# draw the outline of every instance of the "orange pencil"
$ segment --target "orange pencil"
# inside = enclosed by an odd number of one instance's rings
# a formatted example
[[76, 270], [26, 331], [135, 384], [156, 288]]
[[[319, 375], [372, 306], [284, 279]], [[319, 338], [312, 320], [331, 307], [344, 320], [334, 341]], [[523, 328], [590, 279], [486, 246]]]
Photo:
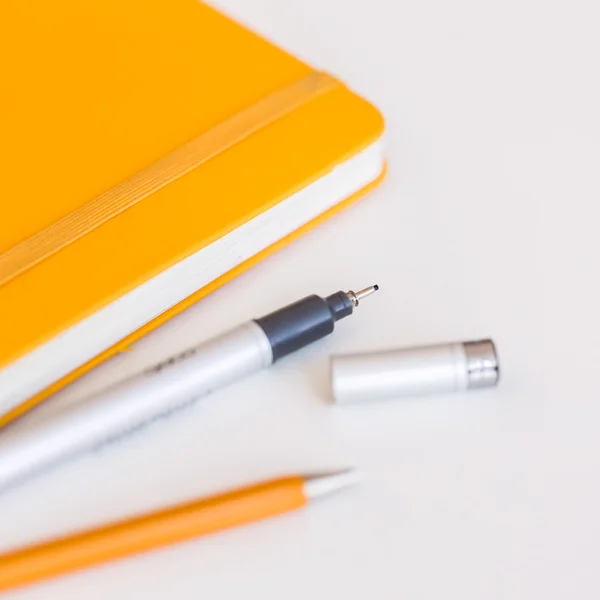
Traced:
[[175, 543], [283, 513], [299, 508], [311, 500], [339, 490], [356, 481], [356, 474], [352, 470], [309, 476], [294, 476], [270, 481], [138, 517], [14, 551], [0, 556], [0, 592], [20, 586]]

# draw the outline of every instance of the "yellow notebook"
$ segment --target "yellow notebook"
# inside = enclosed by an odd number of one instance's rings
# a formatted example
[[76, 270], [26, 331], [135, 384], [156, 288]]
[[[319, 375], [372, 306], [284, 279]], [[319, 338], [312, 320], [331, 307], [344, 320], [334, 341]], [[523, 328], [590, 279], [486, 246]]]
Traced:
[[97, 2], [32, 0], [6, 4], [0, 22], [1, 81], [0, 108], [2, 187], [0, 222], [0, 426], [8, 422], [57, 390], [359, 196], [380, 181], [384, 167], [380, 140], [384, 124], [378, 111], [331, 75], [319, 72], [198, 0], [104, 0]]

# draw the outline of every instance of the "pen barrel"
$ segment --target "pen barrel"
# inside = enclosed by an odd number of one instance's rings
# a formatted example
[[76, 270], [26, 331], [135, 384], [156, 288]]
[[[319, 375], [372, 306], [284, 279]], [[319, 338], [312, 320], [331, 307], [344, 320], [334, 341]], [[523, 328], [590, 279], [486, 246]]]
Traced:
[[290, 511], [300, 507], [306, 503], [303, 487], [304, 481], [299, 477], [290, 477], [269, 482], [143, 516], [77, 534], [0, 556], [0, 592], [48, 578], [215, 532]]
[[93, 449], [125, 434], [157, 418], [182, 407], [202, 396], [262, 369], [272, 363], [271, 347], [262, 329], [255, 322], [248, 322], [197, 347], [107, 389], [35, 427], [0, 440], [0, 489], [78, 452]]

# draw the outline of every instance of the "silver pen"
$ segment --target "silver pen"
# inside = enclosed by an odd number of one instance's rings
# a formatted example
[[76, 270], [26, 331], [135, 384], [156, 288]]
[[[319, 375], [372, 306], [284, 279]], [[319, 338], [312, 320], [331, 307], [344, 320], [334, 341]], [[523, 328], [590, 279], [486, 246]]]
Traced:
[[332, 333], [336, 321], [351, 315], [362, 299], [378, 291], [378, 286], [374, 285], [357, 292], [337, 292], [325, 298], [312, 295], [258, 319], [247, 322], [221, 335], [108, 388], [19, 435], [0, 440], [0, 489], [78, 453], [95, 448], [209, 393], [269, 366], [279, 359]]

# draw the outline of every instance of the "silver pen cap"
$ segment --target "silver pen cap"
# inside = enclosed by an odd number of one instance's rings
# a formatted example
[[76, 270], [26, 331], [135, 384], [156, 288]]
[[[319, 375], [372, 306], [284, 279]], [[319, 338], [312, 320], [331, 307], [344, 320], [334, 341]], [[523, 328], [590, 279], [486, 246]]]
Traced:
[[331, 385], [334, 399], [337, 404], [346, 404], [421, 395], [447, 393], [497, 386], [499, 378], [499, 363], [495, 346], [491, 339], [481, 340], [396, 349], [358, 354], [340, 355], [331, 357]]
[[476, 341], [463, 342], [463, 347], [467, 360], [468, 388], [473, 389], [493, 387], [499, 382], [499, 368], [498, 355], [493, 341], [489, 339]]

